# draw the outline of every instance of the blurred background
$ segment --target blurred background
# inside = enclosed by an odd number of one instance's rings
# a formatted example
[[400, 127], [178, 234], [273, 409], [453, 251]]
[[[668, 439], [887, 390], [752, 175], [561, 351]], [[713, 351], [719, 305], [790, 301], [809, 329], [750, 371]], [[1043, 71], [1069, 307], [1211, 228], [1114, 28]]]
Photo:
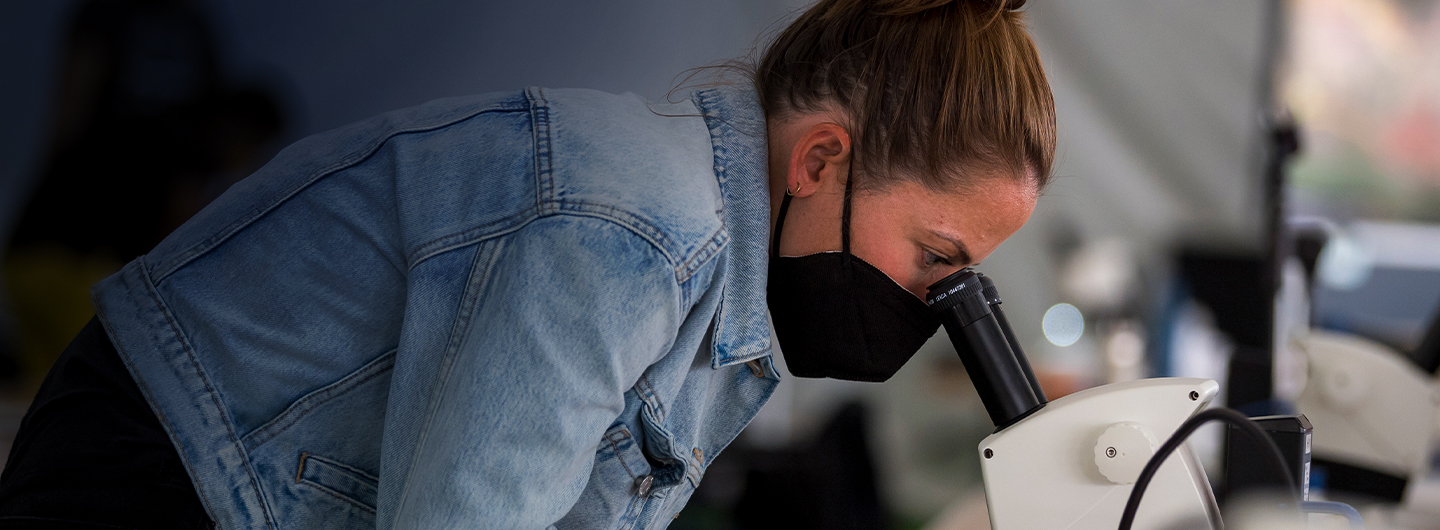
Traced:
[[[1306, 407], [1317, 381], [1313, 342], [1322, 332], [1363, 339], [1373, 355], [1403, 360], [1407, 376], [1432, 389], [1437, 359], [1424, 343], [1440, 304], [1440, 0], [1155, 0], [1032, 1], [1025, 9], [1055, 94], [1061, 132], [1056, 177], [1029, 223], [983, 263], [1004, 296], [1006, 313], [1051, 399], [1097, 385], [1152, 376], [1200, 376], [1221, 381], [1224, 404], [1254, 415], [1302, 412], [1319, 418], [1329, 412]], [[288, 0], [34, 0], [7, 3], [0, 13], [0, 281], [0, 439], [7, 443], [49, 364], [91, 316], [87, 288], [142, 252], [290, 141], [373, 115], [441, 97], [531, 86], [582, 87], [661, 98], [685, 70], [750, 56], [808, 3], [797, 0], [468, 1]], [[715, 464], [674, 528], [988, 528], [976, 446], [994, 429], [943, 332], [887, 384], [787, 379], [742, 437]], [[1386, 410], [1425, 429], [1415, 465], [1347, 461], [1311, 480], [1314, 491], [1344, 499], [1351, 467], [1401, 481], [1365, 503], [1418, 510], [1434, 505], [1433, 408]], [[1192, 441], [1216, 481], [1224, 480], [1223, 436], [1212, 430]], [[1387, 448], [1383, 426], [1353, 442]], [[1440, 517], [1420, 514], [1407, 527], [1440, 529]]]

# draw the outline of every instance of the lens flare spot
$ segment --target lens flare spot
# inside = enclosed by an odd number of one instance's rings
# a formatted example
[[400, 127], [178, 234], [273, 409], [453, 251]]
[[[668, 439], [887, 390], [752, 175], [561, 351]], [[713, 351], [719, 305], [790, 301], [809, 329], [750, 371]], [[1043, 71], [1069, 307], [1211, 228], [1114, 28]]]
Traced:
[[1064, 303], [1060, 303], [1049, 308], [1044, 315], [1042, 322], [1042, 329], [1045, 336], [1050, 342], [1058, 346], [1070, 346], [1079, 340], [1084, 330], [1084, 319], [1080, 311], [1072, 305]]

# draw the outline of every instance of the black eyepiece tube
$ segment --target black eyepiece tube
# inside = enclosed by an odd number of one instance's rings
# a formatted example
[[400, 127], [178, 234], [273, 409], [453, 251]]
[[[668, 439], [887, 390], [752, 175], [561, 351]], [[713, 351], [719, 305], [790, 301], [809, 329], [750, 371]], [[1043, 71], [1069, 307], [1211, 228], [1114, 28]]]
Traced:
[[1027, 416], [1044, 405], [1043, 393], [1037, 395], [1038, 388], [1027, 362], [1012, 349], [1013, 336], [1008, 336], [984, 293], [983, 276], [970, 269], [963, 269], [930, 286], [926, 301], [943, 324], [997, 430], [1002, 429]]
[[1047, 403], [1048, 399], [1042, 389], [1025, 354], [1015, 338], [1013, 331], [1001, 307], [1002, 302], [992, 280], [987, 276], [977, 273], [982, 284], [984, 297], [989, 305], [1012, 351], [1020, 365], [1036, 396], [1041, 403]]

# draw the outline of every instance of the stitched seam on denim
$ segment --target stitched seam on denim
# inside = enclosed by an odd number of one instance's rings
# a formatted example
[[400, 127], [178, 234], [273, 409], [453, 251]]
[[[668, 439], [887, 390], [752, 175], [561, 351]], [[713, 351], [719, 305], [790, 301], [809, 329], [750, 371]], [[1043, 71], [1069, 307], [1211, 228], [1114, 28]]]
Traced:
[[[744, 356], [728, 359], [727, 359], [722, 367], [734, 366], [754, 360], [760, 359], [771, 355], [772, 347], [766, 347], [766, 348]], [[769, 372], [766, 373], [766, 378], [769, 378]]]
[[624, 227], [645, 239], [659, 250], [668, 262], [672, 264], [677, 282], [682, 283], [688, 280], [693, 273], [719, 254], [719, 250], [728, 242], [728, 235], [721, 229], [688, 258], [682, 261], [675, 259], [675, 253], [680, 249], [663, 231], [642, 218], [622, 209], [607, 205], [577, 200], [564, 200], [544, 207], [527, 209], [511, 217], [484, 225], [445, 235], [423, 244], [410, 254], [409, 259], [411, 271], [423, 261], [436, 255], [481, 241], [511, 233], [540, 218], [563, 214], [577, 214], [609, 220]]
[[376, 377], [386, 374], [392, 369], [397, 351], [392, 349], [338, 380], [313, 391], [301, 397], [267, 423], [241, 438], [248, 452], [257, 448], [285, 431], [314, 410], [334, 399], [349, 393], [353, 389]]
[[525, 92], [531, 98], [533, 110], [532, 125], [536, 139], [536, 168], [539, 187], [537, 194], [542, 199], [541, 214], [567, 210], [567, 205], [585, 205], [589, 207], [611, 210], [615, 216], [634, 220], [628, 223], [632, 229], [652, 239], [672, 263], [680, 262], [675, 273], [677, 282], [683, 283], [725, 244], [728, 239], [723, 227], [703, 245], [684, 260], [676, 260], [674, 256], [682, 250], [671, 241], [664, 232], [636, 215], [610, 206], [574, 200], [556, 201], [552, 162], [552, 140], [548, 102], [544, 96], [542, 88], [536, 87]]
[[298, 483], [314, 488], [319, 491], [363, 510], [373, 515], [376, 513], [376, 509], [366, 505], [362, 502], [323, 485], [307, 479], [301, 479]]
[[532, 123], [535, 139], [535, 154], [537, 189], [537, 204], [542, 205], [552, 202], [554, 198], [554, 185], [551, 152], [553, 143], [550, 127], [549, 106], [541, 88], [535, 87], [525, 92], [531, 103]]
[[703, 471], [698, 466], [690, 467], [692, 466], [687, 466], [686, 478], [691, 482], [691, 485], [697, 487], [703, 475]]
[[[636, 478], [635, 474], [629, 467], [620, 451], [616, 440], [614, 440], [612, 436], [608, 435], [604, 437], [610, 445], [615, 455], [616, 460], [618, 460], [627, 473], [632, 479]], [[631, 437], [628, 432], [622, 431], [619, 433], [615, 433], [622, 435], [622, 439]]]
[[632, 494], [630, 502], [623, 516], [623, 518], [621, 530], [632, 530], [634, 529], [640, 515], [636, 509], [642, 498], [637, 494]]
[[676, 278], [682, 282], [686, 281], [697, 271], [723, 248], [728, 241], [728, 234], [722, 220], [722, 224], [704, 245], [690, 256], [681, 267], [683, 273]]
[[412, 270], [423, 262], [437, 255], [453, 250], [513, 233], [540, 219], [561, 215], [573, 215], [600, 219], [612, 222], [641, 237], [660, 251], [669, 263], [674, 264], [674, 259], [660, 244], [646, 236], [646, 233], [627, 223], [625, 219], [613, 217], [605, 213], [591, 212], [586, 209], [592, 205], [622, 213], [625, 211], [611, 207], [578, 201], [567, 201], [565, 205], [582, 205], [582, 208], [550, 209], [544, 213], [537, 208], [528, 209], [510, 218], [444, 236], [422, 246], [423, 257], [418, 250], [410, 260]]
[[[192, 468], [190, 461], [183, 447], [171, 434], [171, 429], [166, 429], [166, 435], [176, 446], [177, 455], [182, 461], [184, 467], [188, 470]], [[208, 513], [214, 513], [209, 497], [204, 489], [197, 487], [196, 491]], [[142, 378], [131, 376], [135, 381], [149, 401], [153, 395], [148, 383]], [[172, 425], [164, 411], [155, 407], [149, 407], [156, 415], [158, 420], [164, 425]], [[131, 374], [139, 372], [131, 363], [128, 355], [120, 355], [122, 361], [126, 366]], [[120, 341], [111, 340], [112, 344], [121, 352], [125, 349]], [[108, 318], [102, 312], [97, 312], [96, 316], [103, 322], [108, 322]], [[137, 266], [137, 274], [144, 275], [144, 266]], [[142, 256], [136, 259], [143, 259]]]
[[533, 122], [532, 127], [535, 131], [536, 147], [537, 180], [540, 188], [537, 192], [543, 202], [540, 208], [542, 215], [567, 210], [569, 205], [582, 205], [587, 208], [609, 210], [614, 217], [632, 219], [628, 223], [632, 229], [654, 240], [672, 263], [680, 263], [675, 273], [678, 282], [684, 282], [715, 250], [707, 248], [711, 241], [695, 252], [706, 256], [697, 260], [695, 256], [682, 260], [677, 260], [672, 256], [682, 250], [670, 240], [663, 231], [630, 212], [606, 205], [576, 200], [556, 201], [551, 155], [553, 142], [551, 132], [548, 103], [544, 98], [542, 89], [536, 88], [526, 92], [533, 102]]
[[408, 256], [411, 271], [421, 263], [434, 256], [481, 241], [514, 232], [540, 216], [538, 207], [531, 207], [507, 218], [438, 237], [422, 244]]
[[540, 129], [544, 126], [538, 116], [539, 111], [537, 103], [538, 95], [533, 93], [533, 89], [526, 89], [525, 93], [529, 106], [531, 122], [532, 144], [532, 163], [534, 168], [535, 190], [535, 202], [536, 206], [544, 203], [544, 197], [542, 177], [541, 147], [541, 134]]
[[673, 268], [678, 283], [682, 275], [679, 265], [680, 261], [675, 258], [675, 252], [678, 248], [663, 231], [648, 222], [644, 219], [625, 210], [608, 205], [575, 200], [567, 200], [554, 203], [549, 209], [556, 214], [564, 213], [588, 215], [605, 219], [620, 225], [645, 239], [658, 249]]
[[[461, 316], [457, 316], [455, 328], [452, 332], [452, 340], [442, 360], [443, 365], [437, 377], [439, 382], [436, 386], [435, 395], [442, 395], [456, 351], [463, 340], [458, 338], [461, 328], [468, 333], [469, 311], [473, 311], [473, 301], [478, 298], [481, 288], [475, 285], [476, 270], [484, 259], [486, 272], [482, 277], [487, 278], [498, 254], [498, 243], [486, 244], [479, 250], [472, 266], [471, 278], [467, 283], [467, 292], [463, 295]], [[624, 218], [611, 216], [615, 214], [629, 217], [658, 233], [658, 229], [645, 224], [643, 220], [613, 207], [586, 203], [582, 201], [567, 201], [559, 204], [555, 214], [543, 214], [530, 219], [507, 231], [512, 232], [540, 218], [563, 214], [592, 217], [615, 223], [648, 242], [674, 267], [675, 261], [666, 249]], [[417, 442], [409, 473], [414, 473], [414, 460], [422, 451], [425, 441], [424, 432], [428, 431], [440, 403], [431, 403], [431, 410], [426, 418], [421, 437]], [[403, 512], [411, 482], [407, 476], [396, 515]], [[493, 240], [494, 234], [486, 237]], [[668, 462], [674, 459], [661, 459]], [[467, 303], [472, 307], [466, 308]]]
[[[512, 233], [537, 220], [555, 216], [566, 215], [599, 219], [615, 224], [646, 241], [673, 267], [675, 262], [670, 253], [666, 252], [665, 248], [634, 226], [628, 223], [626, 219], [610, 216], [609, 212], [617, 212], [623, 215], [625, 211], [606, 206], [574, 201], [569, 201], [562, 204], [568, 207], [563, 210], [540, 215], [534, 218], [528, 219], [521, 225], [508, 229], [501, 233], [485, 235], [485, 239], [492, 239], [500, 235]], [[571, 208], [568, 206], [595, 206], [609, 211], [604, 213], [596, 212], [580, 207]], [[683, 293], [677, 292], [676, 303], [680, 303]]]
[[370, 513], [375, 514], [375, 508], [348, 494], [341, 492], [314, 480], [305, 477], [305, 472], [312, 460], [314, 464], [336, 468], [336, 472], [353, 475], [349, 479], [356, 480], [378, 490], [378, 478], [369, 473], [354, 467], [323, 457], [303, 451], [300, 463], [296, 473], [296, 483], [310, 485], [335, 498], [345, 501]]
[[[710, 91], [700, 90], [695, 93], [697, 105], [711, 135], [713, 167], [721, 193], [722, 201], [726, 194], [728, 179], [726, 163], [728, 154], [723, 144], [729, 136], [723, 128], [720, 120], [712, 119], [710, 109], [713, 104]], [[721, 289], [721, 301], [716, 305], [715, 318], [715, 328], [711, 343], [712, 358], [711, 362], [712, 368], [720, 368], [729, 354], [720, 338], [726, 337], [725, 330], [726, 315], [725, 292], [728, 287], [728, 281]], [[728, 227], [728, 207], [722, 210], [722, 227]]]
[[[704, 89], [696, 92], [694, 97], [712, 137], [712, 147], [715, 157], [715, 171], [723, 196], [729, 196], [729, 180], [728, 169], [731, 165], [730, 155], [726, 146], [734, 143], [739, 135], [751, 136], [712, 110], [715, 106], [721, 103], [721, 93], [715, 89]], [[728, 310], [722, 296], [722, 300], [717, 309], [717, 320], [715, 340], [712, 344], [712, 368], [725, 367], [770, 355], [770, 348], [732, 358], [732, 354], [721, 340], [726, 336], [725, 325]]]
[[649, 404], [658, 410], [658, 416], [662, 421], [667, 416], [667, 412], [663, 403], [660, 399], [652, 384], [648, 380], [645, 375], [642, 374], [636, 384], [643, 385], [642, 399]]
[[493, 241], [476, 248], [476, 255], [472, 262], [471, 269], [451, 333], [451, 338], [441, 359], [441, 365], [437, 374], [435, 388], [432, 392], [429, 408], [419, 434], [409, 468], [400, 497], [400, 505], [396, 510], [396, 517], [403, 513], [412, 481], [410, 479], [416, 468], [416, 461], [423, 450], [428, 439], [427, 434], [441, 405], [440, 402], [448, 383], [455, 356], [469, 329], [470, 318], [483, 287], [482, 283], [488, 283], [490, 272], [498, 255], [501, 242]]
[[376, 483], [375, 485], [378, 487], [379, 478], [365, 471], [343, 463], [308, 452], [308, 460], [314, 460], [323, 464], [341, 468], [352, 473]]
[[527, 111], [526, 108], [495, 103], [439, 123], [427, 124], [391, 131], [383, 136], [372, 139], [370, 144], [347, 155], [340, 160], [316, 171], [299, 183], [260, 202], [262, 206], [244, 215], [227, 225], [216, 234], [192, 246], [153, 271], [155, 282], [162, 282], [171, 274], [187, 263], [211, 250], [253, 222], [276, 208], [320, 179], [339, 171], [359, 164], [370, 157], [393, 138], [408, 134], [427, 132], [447, 127], [487, 113]]
[[714, 168], [718, 183], [721, 188], [723, 198], [728, 179], [727, 168], [725, 162], [728, 161], [727, 154], [722, 142], [728, 140], [731, 135], [726, 123], [708, 112], [709, 107], [713, 104], [711, 91], [702, 90], [697, 92], [696, 96], [699, 100], [699, 105], [703, 119], [712, 135], [712, 151], [714, 155]]
[[[692, 468], [688, 469], [694, 472], [688, 476], [693, 476], [692, 486], [698, 487], [706, 471], [707, 467], [705, 460], [706, 457], [713, 458], [713, 453], [701, 451], [699, 448], [693, 448], [692, 453], [695, 464]], [[701, 453], [696, 454], [697, 450]]]
[[246, 472], [254, 494], [260, 505], [268, 528], [275, 528], [275, 524], [268, 504], [265, 500], [248, 456], [234, 430], [233, 422], [220, 402], [212, 384], [199, 365], [192, 349], [179, 327], [166, 309], [155, 290], [152, 282], [144, 270], [143, 256], [136, 271], [146, 283], [146, 289], [159, 311], [166, 319], [195, 373], [200, 379], [216, 410], [230, 440], [240, 453], [241, 463]]

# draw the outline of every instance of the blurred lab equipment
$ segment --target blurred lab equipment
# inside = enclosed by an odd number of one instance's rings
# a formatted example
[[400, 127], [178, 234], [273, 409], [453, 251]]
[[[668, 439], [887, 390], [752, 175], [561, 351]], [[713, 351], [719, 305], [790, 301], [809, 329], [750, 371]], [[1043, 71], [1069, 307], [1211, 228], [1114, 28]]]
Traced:
[[1440, 405], [1440, 391], [1430, 377], [1398, 352], [1376, 342], [1351, 335], [1312, 329], [1295, 347], [1308, 357], [1309, 368], [1308, 382], [1296, 406], [1317, 425], [1314, 450], [1318, 465], [1326, 469], [1326, 488], [1331, 491], [1349, 491], [1395, 502], [1401, 501], [1408, 481], [1415, 476], [1423, 476], [1429, 465], [1429, 451], [1435, 418]]
[[[979, 444], [990, 523], [994, 530], [1042, 528], [1099, 529], [1116, 527], [1167, 528], [1177, 524], [1222, 528], [1221, 514], [1203, 468], [1184, 439], [1205, 421], [1222, 420], [1266, 443], [1263, 455], [1289, 486], [1289, 513], [1294, 514], [1303, 497], [1277, 445], [1253, 422], [1228, 409], [1204, 410], [1220, 391], [1215, 381], [1195, 378], [1158, 378], [1116, 383], [1082, 391], [1048, 402], [1000, 308], [1001, 300], [991, 279], [965, 268], [930, 286], [926, 302], [937, 312], [997, 430]], [[1038, 500], [1046, 509], [1034, 509]], [[1179, 458], [1164, 458], [1174, 451]]]
[[[1276, 308], [1277, 322], [1277, 360], [1292, 356], [1298, 361], [1288, 368], [1277, 363], [1277, 375], [1300, 381], [1296, 407], [1316, 425], [1313, 450], [1319, 486], [1329, 496], [1403, 508], [1409, 483], [1429, 473], [1437, 416], [1440, 412], [1440, 385], [1432, 378], [1440, 347], [1440, 311], [1435, 312], [1420, 344], [1410, 354], [1359, 333], [1363, 326], [1346, 331], [1324, 329], [1314, 324], [1322, 320], [1312, 299], [1323, 289], [1362, 290], [1379, 268], [1371, 246], [1324, 219], [1298, 218], [1289, 222], [1294, 239], [1289, 273], [1283, 275]], [[1390, 261], [1382, 256], [1379, 263]]]

